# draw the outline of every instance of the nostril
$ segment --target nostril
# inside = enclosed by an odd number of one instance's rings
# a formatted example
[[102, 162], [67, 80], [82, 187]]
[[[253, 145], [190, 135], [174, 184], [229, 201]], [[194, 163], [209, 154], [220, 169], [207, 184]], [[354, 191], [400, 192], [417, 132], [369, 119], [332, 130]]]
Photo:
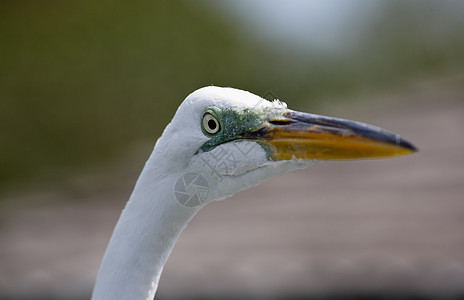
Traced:
[[273, 125], [289, 125], [294, 123], [293, 121], [289, 120], [270, 120], [269, 123]]

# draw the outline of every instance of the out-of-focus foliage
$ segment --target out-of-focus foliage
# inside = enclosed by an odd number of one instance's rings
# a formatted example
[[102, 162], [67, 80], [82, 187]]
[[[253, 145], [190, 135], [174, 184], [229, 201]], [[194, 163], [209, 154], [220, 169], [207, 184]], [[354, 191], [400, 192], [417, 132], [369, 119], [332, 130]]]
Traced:
[[464, 6], [457, 1], [385, 1], [378, 14], [359, 26], [359, 40], [347, 51], [336, 55], [308, 52], [301, 56], [276, 51], [272, 46], [258, 43], [231, 18], [226, 18], [213, 9], [213, 1], [150, 1], [146, 0], [124, 1], [15, 1], [0, 1], [0, 187], [32, 178], [56, 178], [71, 168], [103, 162], [120, 155], [126, 146], [137, 140], [150, 138], [155, 140], [174, 113], [176, 108], [189, 92], [206, 85], [234, 86], [263, 95], [270, 90], [295, 105], [296, 100], [321, 99], [366, 90], [389, 87], [421, 74], [434, 74], [463, 68], [464, 62]]
[[310, 85], [301, 85], [306, 89], [302, 92], [309, 98], [323, 99], [327, 97], [338, 96], [368, 91], [387, 89], [395, 85], [400, 85], [415, 77], [431, 76], [437, 77], [450, 72], [464, 72], [464, 2], [451, 0], [437, 1], [404, 0], [379, 1], [379, 9], [363, 23], [359, 23], [352, 27], [357, 30], [355, 41], [351, 41], [346, 50], [337, 52], [335, 56], [325, 56], [320, 53], [317, 57], [308, 55], [308, 62], [304, 65], [306, 72], [304, 77]]
[[259, 74], [266, 74], [264, 61], [273, 61], [262, 49], [242, 38], [218, 15], [200, 5], [178, 1], [4, 1], [0, 2], [0, 141], [0, 186], [12, 180], [38, 176], [53, 178], [61, 171], [69, 167], [98, 162], [112, 157], [127, 145], [137, 139], [151, 137], [154, 141], [186, 95], [199, 87], [212, 84], [238, 86], [251, 89], [264, 83]]

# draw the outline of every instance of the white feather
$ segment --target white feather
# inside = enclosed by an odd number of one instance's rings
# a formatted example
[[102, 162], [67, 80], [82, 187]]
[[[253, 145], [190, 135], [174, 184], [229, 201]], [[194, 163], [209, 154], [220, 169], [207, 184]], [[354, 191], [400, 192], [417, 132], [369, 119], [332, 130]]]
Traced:
[[[94, 288], [92, 299], [98, 300], [109, 299], [153, 299], [163, 267], [178, 237], [187, 224], [200, 208], [210, 201], [220, 200], [275, 176], [311, 165], [312, 161], [295, 160], [285, 161], [269, 161], [263, 148], [254, 142], [246, 141], [224, 143], [211, 151], [198, 153], [199, 148], [210, 139], [201, 130], [200, 122], [204, 110], [213, 105], [220, 108], [237, 107], [247, 108], [263, 107], [286, 108], [285, 103], [278, 101], [270, 102], [251, 93], [231, 88], [223, 88], [210, 86], [198, 90], [189, 95], [179, 107], [174, 117], [157, 142], [137, 182], [133, 192], [116, 226], [103, 259]], [[176, 183], [187, 174], [198, 174], [206, 181], [205, 198], [199, 207], [189, 207], [180, 203], [176, 197]]]

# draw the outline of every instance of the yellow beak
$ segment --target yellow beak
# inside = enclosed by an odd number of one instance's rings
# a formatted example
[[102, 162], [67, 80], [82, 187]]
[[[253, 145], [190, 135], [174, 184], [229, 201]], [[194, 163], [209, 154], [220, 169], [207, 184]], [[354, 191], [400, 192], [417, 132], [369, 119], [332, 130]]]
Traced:
[[247, 135], [248, 139], [255, 139], [268, 149], [268, 153], [273, 160], [289, 160], [293, 158], [327, 160], [341, 160], [371, 158], [384, 158], [410, 154], [417, 151], [416, 147], [400, 136], [371, 125], [353, 121], [287, 110], [282, 115], [268, 120], [267, 124], [259, 130]]

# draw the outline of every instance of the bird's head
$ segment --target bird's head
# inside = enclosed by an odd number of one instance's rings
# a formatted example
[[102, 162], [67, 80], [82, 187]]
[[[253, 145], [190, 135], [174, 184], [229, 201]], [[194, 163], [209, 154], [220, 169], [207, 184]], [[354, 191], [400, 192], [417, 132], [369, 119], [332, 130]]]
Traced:
[[[409, 154], [416, 151], [415, 147], [409, 142], [397, 135], [376, 127], [358, 122], [289, 110], [284, 103], [276, 100], [271, 102], [248, 92], [231, 88], [223, 88], [210, 86], [198, 90], [189, 95], [180, 106], [172, 120], [157, 143], [155, 151], [169, 169], [179, 177], [174, 191], [180, 203], [185, 202], [187, 206], [199, 206], [211, 200], [221, 199], [275, 176], [294, 170], [304, 168], [317, 161], [391, 157]], [[195, 185], [197, 191], [203, 187], [203, 196], [186, 190], [190, 184]]]

